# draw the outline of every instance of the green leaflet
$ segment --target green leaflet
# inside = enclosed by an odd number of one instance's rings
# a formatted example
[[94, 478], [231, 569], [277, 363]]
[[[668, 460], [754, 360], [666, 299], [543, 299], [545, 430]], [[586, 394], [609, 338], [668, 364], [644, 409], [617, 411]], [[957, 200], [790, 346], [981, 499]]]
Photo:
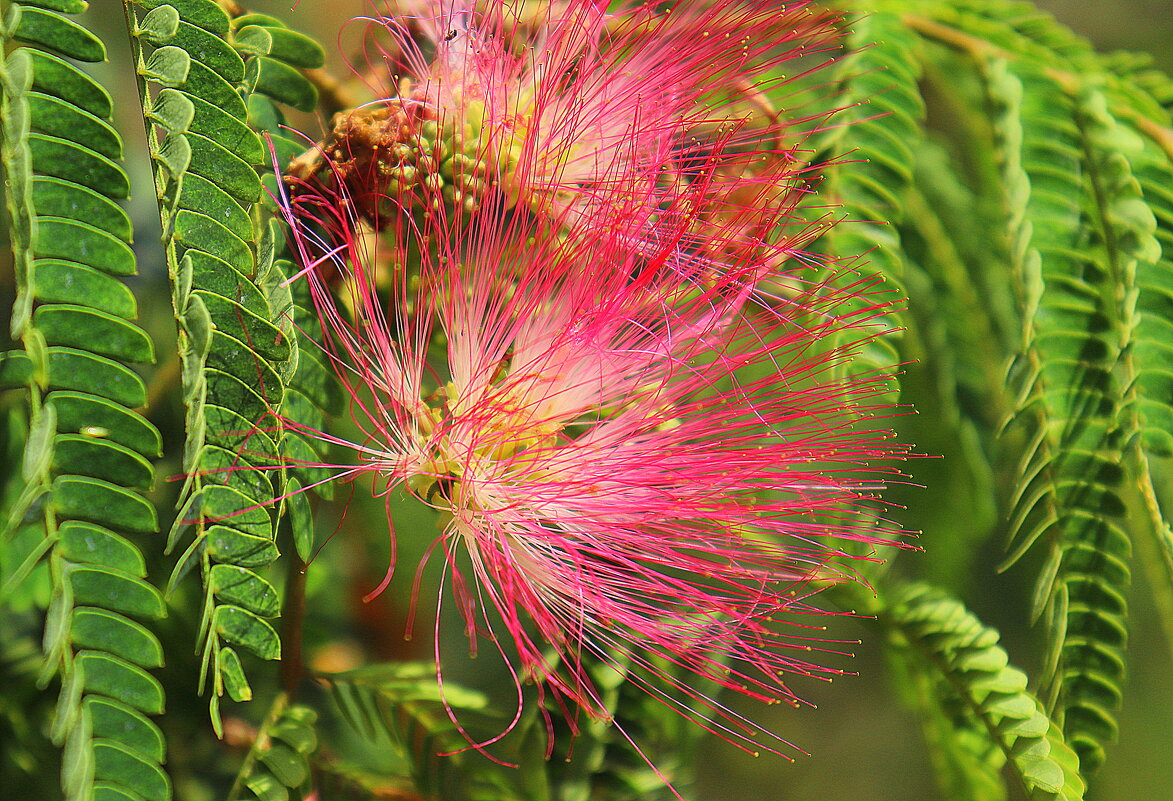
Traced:
[[111, 199], [86, 187], [71, 182], [49, 177], [35, 177], [32, 182], [32, 202], [38, 215], [67, 219], [83, 220], [94, 227], [107, 232], [123, 242], [129, 242], [131, 238], [131, 224], [126, 212]]
[[36, 300], [71, 304], [75, 306], [89, 306], [95, 310], [126, 319], [134, 319], [137, 315], [137, 303], [132, 292], [117, 279], [85, 265], [53, 259], [44, 259], [36, 261], [36, 280], [31, 289]]
[[[290, 705], [286, 696], [282, 694], [277, 699], [267, 715], [256, 740], [237, 776], [230, 797], [236, 798], [245, 786], [259, 799], [285, 799], [305, 783], [310, 774], [310, 758], [317, 749], [318, 739], [314, 729], [317, 718], [316, 712], [306, 706]], [[231, 649], [224, 649], [224, 653], [235, 655]]]
[[32, 74], [32, 89], [60, 98], [67, 103], [104, 120], [109, 119], [113, 109], [113, 101], [107, 91], [74, 65], [51, 53], [34, 50], [21, 50], [22, 57], [29, 59], [29, 68]]
[[100, 155], [116, 160], [122, 158], [122, 144], [121, 139], [110, 123], [78, 107], [50, 95], [31, 92], [25, 96], [29, 105], [30, 123], [32, 130], [59, 138], [64, 137], [85, 142]]
[[7, 25], [13, 39], [84, 62], [95, 62], [104, 61], [106, 56], [105, 47], [96, 36], [69, 18], [45, 9], [15, 4], [10, 5]]
[[132, 663], [151, 668], [161, 667], [164, 663], [162, 648], [157, 639], [145, 627], [115, 612], [104, 609], [76, 607], [73, 613], [70, 629], [72, 641], [78, 648], [101, 648]]
[[139, 550], [127, 539], [100, 526], [79, 521], [70, 521], [61, 525], [58, 530], [61, 553], [70, 562], [85, 563], [112, 568], [122, 573], [141, 578], [146, 576], [145, 562]]

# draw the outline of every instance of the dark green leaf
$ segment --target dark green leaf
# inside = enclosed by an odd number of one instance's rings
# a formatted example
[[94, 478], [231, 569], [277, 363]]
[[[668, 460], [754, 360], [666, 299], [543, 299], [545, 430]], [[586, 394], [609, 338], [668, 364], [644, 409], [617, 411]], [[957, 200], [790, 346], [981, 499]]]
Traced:
[[297, 67], [313, 69], [324, 66], [325, 54], [323, 48], [311, 38], [286, 28], [277, 28], [249, 25], [242, 28], [238, 28], [233, 39], [234, 46], [239, 50], [262, 56], [269, 56]]
[[281, 720], [272, 727], [269, 732], [270, 736], [287, 744], [298, 754], [307, 755], [313, 752], [317, 746], [317, 738], [312, 723], [315, 716], [311, 716], [309, 723], [295, 720], [285, 715]]
[[58, 548], [61, 555], [69, 561], [92, 564], [111, 568], [122, 573], [139, 578], [146, 577], [145, 561], [137, 547], [123, 537], [99, 526], [78, 521], [65, 521], [58, 529]]
[[[54, 55], [34, 50], [21, 50], [18, 57], [28, 59], [31, 63], [33, 75], [32, 89], [58, 97], [70, 104], [75, 105], [102, 119], [109, 119], [112, 113], [113, 102], [108, 92], [91, 78], [75, 66]], [[18, 56], [15, 52], [10, 58], [10, 70]]]
[[[202, 291], [196, 291], [202, 298], [217, 327], [220, 331], [246, 343], [249, 350], [257, 353], [265, 359], [276, 362], [290, 358], [290, 343], [284, 333], [267, 320], [262, 318], [233, 301], [218, 294]], [[237, 358], [233, 355], [225, 358]]]
[[212, 567], [207, 585], [221, 602], [235, 604], [263, 617], [275, 617], [279, 614], [280, 604], [276, 590], [266, 581], [254, 572], [239, 566], [230, 564], [217, 564]]
[[60, 433], [79, 433], [91, 436], [100, 436], [125, 446], [149, 458], [158, 458], [161, 454], [161, 438], [157, 429], [138, 414], [102, 398], [71, 392], [54, 392], [47, 397], [46, 402], [51, 404], [57, 409], [57, 426]]
[[83, 349], [124, 362], [149, 364], [154, 362], [154, 353], [151, 341], [142, 329], [126, 320], [94, 309], [78, 306], [52, 304], [41, 306], [34, 312], [33, 322], [42, 332], [48, 345], [68, 346]]
[[31, 130], [76, 142], [82, 142], [100, 154], [114, 160], [122, 158], [122, 140], [110, 124], [86, 111], [52, 96], [36, 92], [30, 92], [25, 95], [29, 106]]
[[271, 134], [279, 132], [284, 121], [284, 117], [275, 103], [268, 97], [256, 94], [250, 94], [247, 101], [249, 118], [248, 122], [251, 127], [257, 131]]
[[270, 624], [256, 615], [244, 609], [228, 605], [217, 606], [213, 614], [213, 628], [225, 641], [247, 648], [264, 660], [274, 660], [280, 658], [280, 641], [276, 632]]
[[39, 46], [83, 62], [100, 62], [106, 59], [105, 47], [99, 39], [76, 22], [47, 10], [14, 6], [13, 10], [19, 10], [19, 20], [12, 36], [18, 40]]
[[307, 563], [312, 559], [314, 542], [314, 526], [312, 512], [308, 498], [297, 479], [291, 478], [286, 485], [286, 490], [289, 494], [286, 501], [295, 549], [300, 559]]
[[171, 785], [167, 776], [158, 764], [147, 760], [115, 741], [95, 740], [93, 747], [95, 763], [95, 778], [115, 781], [136, 792], [146, 801], [171, 801]]
[[269, 308], [264, 296], [248, 277], [228, 263], [216, 257], [200, 251], [193, 250], [185, 254], [185, 259], [190, 258], [192, 262], [192, 277], [193, 285], [228, 298], [240, 304], [255, 314], [268, 318]]
[[104, 653], [90, 651], [78, 653], [76, 660], [83, 672], [86, 691], [107, 696], [149, 714], [162, 714], [165, 706], [163, 689], [157, 680], [144, 670], [121, 659]]
[[202, 514], [206, 522], [210, 524], [215, 523], [236, 529], [247, 534], [272, 539], [272, 522], [267, 510], [261, 507], [253, 500], [234, 488], [220, 485], [209, 485], [203, 489]]
[[187, 78], [182, 87], [185, 92], [205, 100], [243, 121], [247, 118], [245, 102], [232, 85], [219, 75], [198, 61], [191, 60]]
[[[258, 466], [269, 466], [278, 464], [277, 447], [264, 423], [251, 423], [231, 410], [211, 404], [204, 408], [204, 417], [207, 423], [207, 441], [209, 445], [220, 447], [239, 455], [241, 459]], [[274, 420], [267, 421], [269, 430], [277, 425]]]
[[237, 702], [244, 702], [252, 699], [252, 691], [246, 677], [238, 654], [230, 647], [221, 647], [217, 653], [220, 667], [220, 672], [226, 690], [230, 698]]
[[122, 199], [129, 197], [129, 182], [127, 176], [118, 165], [105, 156], [70, 140], [38, 134], [30, 134], [28, 140], [34, 169], [38, 174], [56, 177], [86, 186], [108, 197]]
[[[325, 414], [309, 397], [294, 387], [287, 390], [282, 407], [282, 413], [285, 418], [312, 432], [320, 432], [324, 430], [326, 423]], [[322, 445], [310, 437], [305, 437], [311, 446], [315, 444]], [[295, 377], [294, 381], [296, 385], [298, 379]]]
[[199, 473], [204, 479], [204, 483], [230, 486], [247, 495], [253, 502], [267, 506], [271, 505], [274, 499], [274, 492], [271, 471], [255, 469], [238, 454], [206, 443], [202, 449], [198, 464]]
[[56, 347], [48, 350], [49, 383], [51, 388], [82, 391], [107, 398], [130, 408], [142, 407], [146, 402], [146, 389], [141, 379], [126, 367], [103, 357], [72, 349]]
[[336, 471], [326, 466], [315, 466], [322, 464], [322, 458], [312, 447], [313, 438], [290, 432], [282, 439], [281, 448], [291, 472], [303, 486], [313, 486], [321, 497], [328, 498], [333, 490], [329, 480]]
[[[312, 406], [330, 413], [336, 414], [340, 412], [343, 406], [342, 390], [332, 371], [322, 360], [319, 349], [312, 345], [302, 349], [299, 355], [299, 370], [290, 384], [309, 399]], [[309, 415], [305, 419], [295, 418], [317, 430], [322, 430], [320, 426], [314, 425], [311, 421], [314, 415]]]
[[249, 204], [256, 202], [260, 198], [261, 190], [260, 180], [253, 166], [234, 154], [218, 143], [198, 134], [193, 133], [186, 135], [192, 148], [191, 170], [216, 184], [242, 203]]
[[249, 269], [253, 262], [253, 255], [246, 242], [220, 223], [206, 215], [181, 208], [175, 217], [174, 234], [176, 242], [184, 247], [207, 252], [213, 252], [242, 270]]
[[149, 668], [161, 667], [164, 663], [162, 647], [156, 637], [142, 625], [120, 614], [104, 609], [80, 607], [74, 609], [70, 632], [72, 640], [78, 647], [109, 652], [139, 666]]
[[82, 701], [83, 712], [91, 718], [93, 737], [116, 740], [133, 749], [145, 757], [160, 764], [165, 758], [165, 742], [162, 734], [152, 722], [136, 710], [119, 702], [106, 698], [91, 696]]
[[220, 37], [208, 31], [181, 20], [172, 45], [181, 47], [191, 55], [195, 60], [211, 69], [229, 83], [239, 83], [244, 78], [244, 63], [240, 56]]
[[217, 368], [226, 373], [230, 373], [249, 386], [253, 387], [265, 397], [281, 398], [282, 385], [278, 375], [270, 364], [250, 349], [241, 341], [217, 330], [213, 332], [213, 346], [208, 355], [208, 364], [210, 368]]
[[34, 252], [37, 257], [66, 260], [91, 266], [109, 274], [121, 276], [135, 275], [136, 264], [133, 251], [126, 243], [105, 231], [85, 223], [70, 219], [41, 217], [38, 221], [38, 232]]
[[303, 783], [308, 776], [308, 766], [304, 757], [288, 746], [283, 743], [275, 742], [271, 747], [262, 753], [261, 760], [277, 779], [289, 787], [296, 787]]
[[312, 112], [317, 105], [318, 93], [316, 87], [298, 70], [282, 62], [263, 56], [255, 56], [249, 59], [244, 80], [250, 92], [259, 92], [299, 110]]
[[166, 611], [162, 597], [154, 587], [139, 578], [113, 569], [99, 566], [74, 565], [69, 568], [69, 579], [76, 604], [95, 606], [121, 612], [139, 619], [157, 619], [165, 616]]
[[198, 97], [188, 96], [193, 105], [195, 114], [189, 130], [207, 137], [219, 144], [249, 164], [260, 164], [265, 153], [257, 136], [241, 119]]
[[279, 557], [279, 551], [271, 539], [267, 537], [249, 535], [224, 526], [211, 526], [206, 534], [207, 550], [212, 559], [222, 563], [227, 563], [247, 567], [261, 567], [271, 563]]
[[[273, 406], [271, 402], [257, 394], [257, 391], [234, 376], [217, 369], [208, 369], [205, 374], [208, 385], [208, 402], [229, 408], [248, 419], [262, 420], [271, 414]], [[274, 389], [266, 387], [265, 392], [272, 394]]]
[[150, 463], [133, 450], [120, 445], [90, 436], [63, 434], [57, 437], [54, 443], [52, 467], [55, 474], [80, 473], [109, 481], [127, 487], [149, 490], [153, 482], [154, 471]]
[[153, 506], [140, 496], [128, 490], [98, 479], [79, 476], [59, 476], [53, 481], [51, 502], [57, 514], [98, 523], [104, 525], [137, 533], [151, 533], [157, 530], [158, 525]]
[[126, 319], [134, 319], [137, 315], [137, 304], [133, 294], [125, 284], [113, 277], [85, 265], [50, 259], [35, 262], [34, 296], [41, 301], [86, 305]]
[[132, 234], [130, 219], [124, 210], [111, 200], [87, 187], [53, 177], [35, 177], [32, 183], [34, 208], [39, 216], [71, 218], [84, 221], [95, 227], [106, 231], [124, 242], [130, 242]]

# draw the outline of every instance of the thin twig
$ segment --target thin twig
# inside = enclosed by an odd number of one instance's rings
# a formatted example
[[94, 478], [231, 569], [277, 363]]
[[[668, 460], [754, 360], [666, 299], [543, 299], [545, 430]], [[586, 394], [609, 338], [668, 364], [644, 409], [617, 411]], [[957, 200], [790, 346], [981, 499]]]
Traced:
[[294, 553], [287, 558], [288, 568], [284, 607], [282, 618], [282, 636], [281, 679], [284, 692], [289, 699], [295, 699], [304, 673], [303, 636], [302, 630], [305, 613], [306, 583], [306, 565], [298, 554]]
[[359, 106], [359, 102], [334, 74], [323, 68], [302, 70], [305, 77], [317, 88], [319, 95], [319, 108], [328, 122], [337, 113]]

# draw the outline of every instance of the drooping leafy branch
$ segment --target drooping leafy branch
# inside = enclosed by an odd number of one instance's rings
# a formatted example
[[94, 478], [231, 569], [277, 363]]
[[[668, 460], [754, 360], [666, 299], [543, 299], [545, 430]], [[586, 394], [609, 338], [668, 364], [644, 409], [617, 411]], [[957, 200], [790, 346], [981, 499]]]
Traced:
[[[958, 787], [975, 795], [951, 797], [1000, 797], [989, 789], [1002, 765], [1008, 763], [1030, 799], [1082, 800], [1085, 788], [1075, 752], [1065, 743], [1058, 726], [1049, 719], [1041, 703], [1026, 690], [1027, 675], [1008, 664], [1007, 653], [998, 645], [999, 633], [983, 625], [955, 599], [923, 586], [915, 585], [895, 591], [878, 612], [901, 658], [926, 663], [911, 669], [929, 668], [931, 689], [926, 711], [937, 725], [955, 726], [962, 738], [984, 729], [987, 735], [970, 742], [977, 747], [961, 754], [961, 759], [949, 768], [960, 767], [967, 775], [957, 776]], [[1001, 751], [996, 758], [984, 750], [989, 740]], [[951, 747], [964, 743], [962, 739], [948, 735]], [[944, 717], [951, 704], [956, 704], [951, 721]]]
[[62, 787], [68, 799], [170, 799], [163, 735], [149, 717], [164, 712], [164, 688], [150, 672], [165, 661], [159, 639], [143, 623], [165, 616], [160, 593], [146, 579], [145, 561], [130, 536], [155, 533], [158, 527], [155, 509], [142, 494], [151, 488], [161, 445], [159, 432], [136, 411], [146, 403], [146, 386], [131, 366], [154, 362], [152, 342], [135, 322], [137, 303], [121, 279], [136, 273], [130, 221], [117, 202], [129, 196], [129, 181], [121, 166], [122, 140], [111, 125], [112, 97], [74, 64], [105, 60], [105, 45], [70, 17], [86, 9], [83, 2], [8, 3], [3, 16], [3, 38], [16, 44], [1, 65], [3, 157], [10, 236], [16, 270], [16, 297], [10, 330], [24, 348], [3, 354], [4, 386], [25, 385], [29, 414], [21, 470], [25, 487], [8, 512], [8, 529], [34, 528], [40, 536], [0, 591], [6, 597], [45, 558], [52, 588], [44, 627], [42, 684], [59, 674], [61, 682], [50, 738], [63, 747]]
[[285, 470], [277, 469], [291, 442], [281, 424], [286, 388], [298, 373], [300, 359], [291, 297], [281, 260], [285, 236], [276, 225], [257, 172], [288, 162], [303, 146], [285, 135], [277, 102], [310, 111], [316, 102], [316, 90], [296, 69], [322, 66], [322, 47], [265, 15], [229, 14], [211, 0], [190, 0], [175, 6], [146, 1], [144, 14], [127, 5], [128, 22], [133, 32], [161, 212], [174, 306], [181, 333], [182, 384], [188, 419], [183, 468], [188, 479], [179, 498], [180, 510], [168, 539], [168, 549], [178, 545], [189, 527], [195, 530], [172, 575], [172, 585], [198, 563], [206, 595], [201, 623], [203, 679], [210, 682], [213, 723], [219, 729], [219, 698], [226, 692], [238, 702], [252, 696], [236, 647], [243, 647], [266, 660], [280, 656], [279, 636], [267, 620], [277, 615], [280, 603], [274, 587], [257, 571], [277, 559], [276, 526], [284, 505], [275, 502], [287, 493]]

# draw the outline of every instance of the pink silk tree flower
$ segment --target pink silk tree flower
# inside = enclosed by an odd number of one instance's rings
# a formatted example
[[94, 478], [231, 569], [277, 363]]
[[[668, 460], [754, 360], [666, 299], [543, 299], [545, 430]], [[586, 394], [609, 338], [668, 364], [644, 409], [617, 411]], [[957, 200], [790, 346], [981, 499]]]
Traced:
[[[583, 660], [624, 658], [649, 675], [658, 656], [720, 685], [768, 702], [797, 700], [781, 678], [786, 672], [821, 677], [839, 672], [808, 662], [813, 652], [837, 650], [821, 638], [809, 598], [819, 587], [852, 578], [851, 556], [897, 535], [857, 524], [857, 507], [879, 490], [877, 460], [900, 455], [887, 432], [874, 427], [882, 379], [835, 379], [852, 348], [831, 346], [864, 326], [883, 309], [882, 294], [866, 281], [844, 290], [791, 274], [795, 290], [785, 298], [765, 298], [753, 290], [764, 269], [795, 242], [764, 243], [695, 282], [664, 265], [700, 257], [693, 219], [681, 208], [675, 229], [660, 229], [660, 242], [631, 245], [656, 209], [638, 210], [600, 202], [588, 224], [569, 229], [511, 209], [506, 199], [487, 200], [474, 220], [455, 231], [442, 211], [402, 219], [381, 250], [368, 248], [353, 202], [316, 184], [303, 184], [284, 201], [287, 216], [326, 336], [326, 351], [348, 393], [365, 441], [348, 445], [359, 459], [345, 474], [371, 476], [381, 493], [401, 486], [441, 513], [441, 549], [470, 639], [485, 631], [521, 677], [597, 717], [607, 714]], [[668, 677], [675, 689], [662, 700], [731, 740], [752, 738], [748, 725], [682, 680]], [[389, 262], [390, 288], [376, 287], [371, 252]], [[466, 555], [474, 580], [461, 575], [459, 553]]]
[[385, 227], [402, 208], [442, 202], [455, 217], [474, 212], [488, 192], [570, 226], [590, 220], [601, 195], [615, 203], [647, 203], [652, 195], [673, 195], [691, 180], [694, 162], [708, 161], [718, 149], [722, 154], [721, 173], [739, 178], [771, 172], [752, 192], [742, 180], [727, 202], [738, 211], [765, 192], [774, 200], [803, 186], [805, 165], [798, 152], [805, 120], [782, 121], [765, 96], [783, 86], [782, 69], [804, 57], [794, 71], [814, 69], [828, 61], [837, 44], [836, 19], [801, 2], [675, 4], [667, 11], [652, 10], [658, 4], [632, 3], [613, 10], [598, 0], [543, 2], [396, 0], [391, 14], [366, 19], [365, 66], [356, 70], [377, 99], [336, 116], [327, 140], [293, 165], [292, 174], [305, 178], [317, 175], [342, 182], [362, 217], [376, 228]]
[[[416, 14], [377, 21], [396, 38], [386, 61], [412, 70], [395, 98], [338, 118], [332, 137], [293, 166], [280, 199], [305, 279], [326, 333], [323, 348], [348, 393], [364, 442], [344, 443], [321, 432], [305, 432], [351, 448], [358, 460], [339, 475], [371, 477], [379, 493], [402, 487], [439, 512], [445, 572], [471, 640], [487, 634], [518, 678], [532, 681], [564, 707], [608, 715], [585, 665], [596, 660], [634, 665], [631, 677], [670, 706], [732, 742], [757, 743], [752, 725], [694, 688], [680, 670], [765, 702], [797, 702], [784, 674], [824, 677], [841, 672], [809, 661], [816, 652], [839, 653], [836, 643], [823, 637], [811, 596], [832, 583], [854, 579], [853, 560], [874, 560], [873, 545], [897, 542], [898, 532], [861, 515], [903, 451], [876, 420], [894, 412], [880, 405], [885, 376], [842, 378], [843, 367], [890, 302], [876, 280], [833, 277], [801, 249], [818, 230], [793, 219], [805, 168], [795, 149], [782, 147], [786, 126], [746, 108], [773, 68], [792, 55], [833, 47], [830, 24], [798, 4], [716, 2], [657, 14], [641, 7], [608, 14], [599, 2], [556, 2], [529, 16], [511, 15], [504, 1], [456, 8], [447, 0], [403, 0]], [[461, 200], [457, 164], [478, 178], [472, 203]], [[761, 289], [766, 278], [785, 295], [769, 296]]]

